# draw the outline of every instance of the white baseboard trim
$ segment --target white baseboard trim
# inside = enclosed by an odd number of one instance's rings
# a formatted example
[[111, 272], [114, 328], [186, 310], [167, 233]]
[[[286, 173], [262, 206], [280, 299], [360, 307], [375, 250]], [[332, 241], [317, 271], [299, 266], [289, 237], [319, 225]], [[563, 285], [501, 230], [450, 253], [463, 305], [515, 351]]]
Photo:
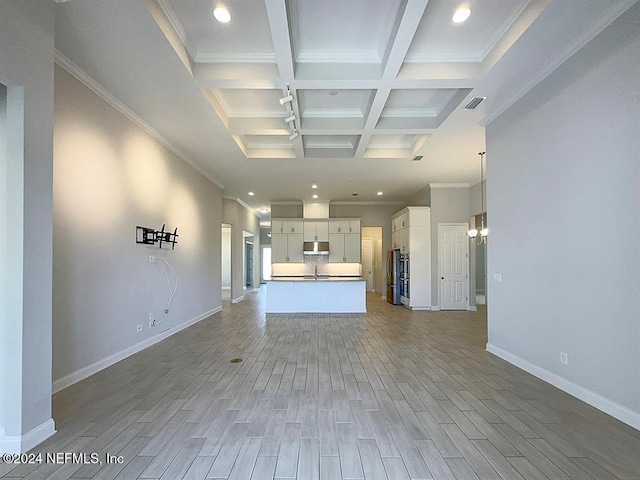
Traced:
[[222, 310], [222, 306], [219, 306], [196, 317], [140, 342], [130, 347], [92, 364], [69, 374], [54, 381], [52, 387], [52, 393], [54, 394], [74, 384], [79, 382], [100, 371], [169, 337]]
[[54, 419], [50, 419], [25, 434], [20, 436], [6, 436], [4, 429], [0, 429], [0, 454], [9, 453], [15, 454], [20, 453], [25, 453], [41, 443], [56, 433], [55, 424]]
[[467, 309], [469, 311], [473, 311], [473, 312], [477, 311], [477, 307], [475, 306], [468, 306]]
[[238, 303], [244, 299], [244, 295], [241, 296], [231, 300], [231, 303], [234, 304]]
[[258, 287], [256, 288], [255, 286], [253, 289], [253, 292], [259, 292], [260, 290], [260, 288]]
[[412, 307], [407, 307], [410, 308], [411, 310], [420, 311], [428, 311], [433, 309], [433, 307], [431, 306], [410, 306]]
[[231, 287], [229, 286], [222, 286], [222, 288], [220, 289], [225, 290], [231, 290]]
[[636, 412], [585, 388], [578, 385], [554, 373], [540, 367], [526, 360], [496, 346], [487, 342], [486, 350], [491, 353], [554, 386], [621, 421], [622, 422], [636, 429], [640, 430], [640, 412]]
[[441, 311], [440, 306], [434, 305], [431, 306], [431, 311]]

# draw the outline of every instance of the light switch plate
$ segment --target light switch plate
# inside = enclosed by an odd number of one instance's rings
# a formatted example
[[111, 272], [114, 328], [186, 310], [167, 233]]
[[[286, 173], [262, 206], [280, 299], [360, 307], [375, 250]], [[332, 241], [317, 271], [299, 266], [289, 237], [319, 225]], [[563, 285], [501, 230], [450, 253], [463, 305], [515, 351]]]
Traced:
[[492, 274], [492, 281], [496, 283], [501, 283], [502, 281], [502, 279], [501, 274], [497, 273], [493, 273], [495, 274]]

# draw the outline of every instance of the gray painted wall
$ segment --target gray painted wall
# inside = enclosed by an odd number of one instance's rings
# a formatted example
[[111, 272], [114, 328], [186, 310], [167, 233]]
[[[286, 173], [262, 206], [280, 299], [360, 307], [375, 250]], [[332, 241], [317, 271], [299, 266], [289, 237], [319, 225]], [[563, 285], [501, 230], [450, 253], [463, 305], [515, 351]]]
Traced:
[[439, 266], [438, 247], [438, 223], [469, 223], [470, 219], [469, 208], [469, 189], [465, 187], [463, 188], [439, 188], [431, 187], [431, 227], [432, 263], [432, 305], [439, 306], [439, 281], [438, 270]]
[[271, 203], [271, 218], [302, 218], [304, 209], [302, 203], [298, 204], [277, 204]]
[[[6, 274], [7, 266], [7, 262], [9, 257], [6, 244], [7, 240], [6, 236], [8, 231], [7, 216], [7, 199], [6, 199], [8, 183], [7, 178], [7, 148], [6, 141], [7, 121], [6, 117], [7, 103], [7, 90], [5, 86], [0, 83], [0, 349], [0, 392], [5, 392], [5, 371], [8, 369], [9, 359], [5, 358], [5, 334], [7, 314], [6, 308], [8, 299], [6, 290], [8, 278]], [[0, 393], [0, 428], [4, 428], [5, 420], [5, 393]]]
[[428, 185], [421, 189], [408, 199], [405, 206], [431, 206], [431, 187]]
[[[640, 427], [640, 302], [640, 227], [638, 179], [640, 175], [640, 117], [638, 87], [640, 76], [640, 3], [635, 5], [487, 127], [488, 177], [488, 207], [491, 236], [488, 244], [489, 280], [493, 273], [502, 273], [502, 283], [489, 282], [489, 343], [627, 409]], [[560, 351], [568, 353], [568, 366], [559, 362]]]
[[231, 227], [223, 227], [222, 230], [221, 246], [222, 244], [221, 253], [222, 256], [221, 261], [221, 270], [222, 288], [231, 290]]
[[10, 230], [1, 225], [0, 231], [6, 231], [6, 261], [0, 270], [5, 277], [6, 300], [0, 308], [0, 328], [4, 333], [4, 342], [0, 347], [1, 356], [0, 367], [5, 370], [4, 382], [0, 387], [0, 395], [4, 395], [4, 427], [6, 436], [20, 436], [51, 419], [52, 257], [51, 243], [53, 220], [52, 192], [53, 148], [53, 109], [54, 3], [47, 0], [2, 0], [0, 4], [0, 82], [8, 87], [7, 118], [8, 126], [6, 163], [7, 171], [6, 224], [12, 226]]
[[[156, 334], [221, 307], [221, 190], [62, 69], [56, 66], [55, 82], [54, 259], [54, 332], [53, 336], [54, 378], [58, 379], [132, 346]], [[179, 242], [174, 251], [135, 244], [136, 225], [160, 228], [164, 222], [170, 230], [178, 226]], [[150, 254], [165, 257], [177, 274], [178, 286], [171, 310], [165, 320], [153, 328], [149, 328], [149, 313], [153, 312], [156, 319], [162, 319], [168, 296], [168, 288], [160, 263], [149, 263]], [[143, 333], [135, 333], [138, 324], [143, 325]]]
[[256, 288], [260, 282], [260, 256], [258, 252], [260, 251], [259, 238], [260, 232], [259, 219], [255, 213], [246, 208], [233, 199], [223, 198], [222, 214], [224, 223], [232, 224], [231, 231], [231, 255], [232, 261], [231, 268], [232, 272], [231, 281], [231, 298], [236, 299], [242, 297], [245, 293], [245, 289], [243, 284], [244, 274], [243, 264], [244, 250], [244, 242], [243, 231], [252, 233], [254, 237], [254, 253], [253, 284]]

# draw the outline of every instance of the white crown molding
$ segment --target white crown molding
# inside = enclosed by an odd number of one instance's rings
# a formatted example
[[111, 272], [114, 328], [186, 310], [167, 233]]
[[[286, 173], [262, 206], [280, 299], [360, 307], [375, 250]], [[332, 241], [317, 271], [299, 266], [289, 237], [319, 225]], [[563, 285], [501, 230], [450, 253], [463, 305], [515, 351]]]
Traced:
[[192, 160], [178, 149], [173, 146], [169, 141], [116, 97], [112, 94], [64, 55], [56, 49], [54, 59], [57, 64], [78, 80], [131, 121], [146, 132], [171, 151], [182, 160], [220, 188], [224, 190], [224, 185], [202, 169]]
[[183, 44], [187, 49], [192, 57], [194, 52], [189, 51], [187, 47], [189, 43], [186, 31], [181, 23], [178, 18], [175, 12], [171, 6], [168, 0], [157, 0], [158, 4], [164, 12], [167, 18], [174, 29]]
[[404, 63], [411, 64], [449, 63], [481, 63], [484, 58], [485, 54], [472, 52], [463, 53], [459, 53], [455, 55], [452, 55], [444, 53], [433, 54], [421, 52], [409, 53], [405, 58]]
[[294, 148], [293, 143], [274, 144], [254, 142], [245, 142], [246, 149], [290, 149]]
[[406, 108], [385, 108], [382, 113], [380, 117], [393, 118], [436, 117], [438, 116], [438, 111], [434, 108], [414, 108], [410, 109]]
[[359, 109], [305, 109], [302, 114], [302, 118], [363, 118], [363, 112]]
[[237, 202], [240, 205], [249, 211], [254, 214], [260, 219], [262, 218], [262, 214], [256, 210], [240, 199], [236, 197], [224, 195], [223, 198], [229, 200]]
[[563, 50], [551, 61], [538, 70], [524, 85], [509, 97], [497, 108], [479, 122], [481, 126], [485, 127], [498, 117], [555, 70], [603, 30], [638, 0], [627, 0], [619, 3], [606, 14], [599, 18], [590, 28], [585, 30], [577, 39]]
[[467, 183], [432, 183], [428, 184], [430, 188], [469, 188], [470, 185]]
[[301, 200], [294, 200], [292, 201], [272, 201], [271, 200], [270, 205], [302, 205], [304, 202]]
[[266, 52], [264, 53], [243, 53], [201, 52], [197, 52], [194, 57], [194, 61], [198, 63], [253, 63], [276, 64], [276, 57], [275, 53]]
[[627, 424], [637, 429], [640, 429], [640, 413], [632, 410], [581, 386], [576, 384], [565, 378], [528, 361], [512, 353], [490, 343], [486, 343], [486, 351], [548, 383], [573, 396]]
[[284, 119], [288, 116], [287, 112], [276, 110], [267, 111], [267, 110], [262, 111], [258, 110], [239, 110], [227, 109], [225, 104], [225, 112], [228, 118], [280, 118]]
[[299, 52], [296, 57], [296, 63], [339, 63], [372, 64], [380, 64], [381, 60], [377, 51], [345, 51], [339, 52], [328, 50], [330, 51], [323, 51], [317, 50], [315, 51], [307, 51]]
[[405, 205], [406, 202], [400, 201], [329, 201], [330, 205], [351, 205], [355, 206], [370, 205]]
[[308, 141], [305, 145], [305, 148], [310, 149], [337, 149], [350, 148], [354, 148], [354, 145], [350, 142], [316, 143], [312, 141]]

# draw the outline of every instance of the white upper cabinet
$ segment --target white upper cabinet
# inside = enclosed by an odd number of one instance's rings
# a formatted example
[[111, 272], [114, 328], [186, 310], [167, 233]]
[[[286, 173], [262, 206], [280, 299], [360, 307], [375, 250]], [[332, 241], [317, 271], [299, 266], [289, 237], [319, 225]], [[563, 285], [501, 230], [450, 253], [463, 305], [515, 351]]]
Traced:
[[345, 233], [349, 233], [350, 224], [349, 220], [343, 220], [329, 219], [329, 233], [332, 234]]
[[283, 229], [282, 233], [293, 234], [303, 234], [304, 226], [304, 222], [299, 219], [294, 219], [290, 220], [282, 220]]
[[328, 220], [320, 220], [316, 221], [304, 221], [304, 242], [319, 241], [323, 241], [325, 242], [329, 240], [329, 224]]

